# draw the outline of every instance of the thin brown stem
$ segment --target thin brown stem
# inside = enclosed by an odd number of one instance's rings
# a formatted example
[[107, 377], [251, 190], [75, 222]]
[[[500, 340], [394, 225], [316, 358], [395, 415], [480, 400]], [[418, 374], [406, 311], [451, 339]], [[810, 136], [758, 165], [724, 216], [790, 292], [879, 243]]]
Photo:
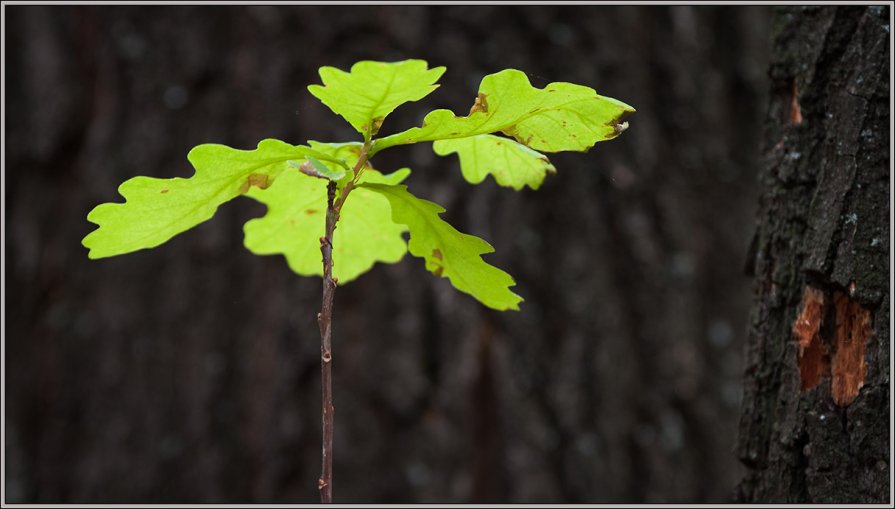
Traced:
[[328, 185], [327, 207], [325, 229], [325, 236], [320, 238], [320, 242], [323, 259], [323, 293], [321, 311], [318, 315], [318, 322], [321, 338], [322, 400], [322, 471], [318, 484], [322, 503], [332, 503], [332, 464], [334, 409], [332, 395], [332, 352], [331, 348], [332, 328], [332, 314], [333, 300], [336, 283], [332, 276], [332, 239], [338, 217], [338, 211], [334, 206], [336, 191], [336, 183], [331, 181]]
[[369, 144], [367, 142], [361, 151], [359, 159], [354, 169], [355, 178], [344, 187], [336, 198], [337, 182], [329, 181], [327, 189], [327, 206], [324, 236], [319, 239], [323, 261], [323, 292], [321, 310], [317, 317], [321, 336], [322, 404], [322, 471], [318, 483], [322, 503], [332, 503], [333, 446], [334, 412], [332, 388], [332, 319], [333, 299], [337, 281], [332, 275], [333, 267], [333, 236], [339, 217], [341, 208], [357, 180], [368, 159]]

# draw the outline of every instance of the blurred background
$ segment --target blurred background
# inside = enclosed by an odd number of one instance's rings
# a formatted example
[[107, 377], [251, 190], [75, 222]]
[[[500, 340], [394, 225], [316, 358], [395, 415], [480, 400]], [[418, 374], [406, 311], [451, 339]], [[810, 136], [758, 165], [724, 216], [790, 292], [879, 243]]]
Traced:
[[262, 205], [243, 198], [222, 207], [213, 220], [153, 250], [92, 262], [79, 241], [95, 227], [85, 217], [97, 203], [121, 200], [116, 186], [135, 175], [191, 176], [186, 154], [196, 144], [215, 142], [249, 150], [266, 136], [291, 142], [355, 140], [358, 135], [305, 90], [323, 64], [345, 69], [358, 60], [422, 59], [448, 67], [440, 89], [422, 101], [401, 107], [383, 125], [383, 136], [420, 123], [427, 111], [441, 107], [468, 113], [482, 76], [510, 67], [526, 71], [535, 87], [562, 80], [587, 85], [638, 108], [625, 134], [588, 152], [551, 155], [558, 172], [536, 192], [465, 183], [455, 156], [440, 159], [427, 144], [385, 151], [374, 162], [381, 171], [411, 166], [410, 191], [447, 207], [444, 217], [461, 230], [487, 239], [497, 250], [486, 259], [516, 277], [522, 312], [495, 313], [428, 273], [416, 257], [375, 270], [336, 291], [334, 338], [336, 415], [334, 501], [345, 503], [667, 503], [728, 502], [741, 473], [734, 452], [741, 389], [742, 349], [751, 290], [743, 268], [754, 226], [761, 122], [765, 111], [769, 9], [761, 7], [589, 6], [6, 6], [6, 274], [6, 503], [315, 503], [320, 460], [319, 338], [315, 317], [320, 305], [321, 279], [296, 277], [280, 256], [255, 257], [242, 246], [242, 223], [265, 213]]

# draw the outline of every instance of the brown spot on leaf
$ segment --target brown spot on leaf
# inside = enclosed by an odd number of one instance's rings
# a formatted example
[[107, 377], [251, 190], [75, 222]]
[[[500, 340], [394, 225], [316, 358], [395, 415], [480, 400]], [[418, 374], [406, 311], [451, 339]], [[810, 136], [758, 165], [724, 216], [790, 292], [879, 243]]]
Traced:
[[258, 187], [260, 189], [267, 189], [271, 183], [268, 175], [264, 174], [253, 173], [247, 177], [247, 178], [239, 188], [239, 192], [243, 194], [247, 193], [252, 186]]
[[313, 215], [319, 213], [319, 211], [315, 209], [309, 209], [305, 210], [305, 212], [306, 215]]
[[799, 345], [799, 366], [802, 391], [811, 389], [819, 385], [823, 377], [832, 377], [832, 400], [839, 406], [846, 406], [852, 403], [864, 382], [866, 372], [865, 351], [866, 343], [872, 333], [870, 311], [851, 299], [846, 292], [834, 291], [831, 298], [821, 290], [806, 286], [803, 296], [801, 310], [793, 326], [793, 335]]
[[371, 136], [376, 135], [379, 131], [384, 121], [384, 117], [377, 117], [373, 119], [372, 120], [372, 126], [370, 134]]
[[469, 115], [471, 115], [476, 112], [488, 113], [487, 94], [479, 93], [473, 105], [470, 110]]
[[441, 277], [445, 268], [439, 263], [443, 261], [443, 254], [438, 248], [432, 250], [432, 257], [438, 260], [438, 264], [437, 268], [433, 272], [435, 276]]
[[295, 219], [290, 218], [288, 221], [288, 223], [290, 226], [294, 226], [296, 223]]
[[169, 192], [169, 189], [164, 189], [160, 190], [161, 195], [162, 194], [165, 194]]

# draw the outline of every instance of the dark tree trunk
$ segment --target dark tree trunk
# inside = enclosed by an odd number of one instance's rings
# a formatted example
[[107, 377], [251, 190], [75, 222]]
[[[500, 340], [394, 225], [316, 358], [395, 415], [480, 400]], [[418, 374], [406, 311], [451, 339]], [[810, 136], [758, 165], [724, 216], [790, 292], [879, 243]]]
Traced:
[[889, 239], [890, 225], [889, 7], [780, 7], [772, 21], [771, 99], [765, 134], [763, 189], [751, 268], [755, 276], [753, 309], [747, 342], [745, 392], [738, 450], [741, 461], [749, 468], [737, 491], [740, 502], [788, 503], [889, 503], [890, 330]]

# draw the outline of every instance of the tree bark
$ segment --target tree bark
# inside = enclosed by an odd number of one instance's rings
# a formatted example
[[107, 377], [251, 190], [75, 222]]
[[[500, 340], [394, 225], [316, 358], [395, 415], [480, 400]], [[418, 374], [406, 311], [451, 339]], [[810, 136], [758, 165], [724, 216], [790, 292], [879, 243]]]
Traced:
[[763, 189], [749, 270], [754, 276], [754, 298], [747, 342], [744, 395], [738, 446], [739, 458], [748, 469], [737, 490], [738, 500], [750, 503], [890, 503], [889, 478], [890, 348], [889, 223], [889, 8], [871, 7], [797, 7], [776, 9], [772, 23], [771, 94], [764, 138]]

